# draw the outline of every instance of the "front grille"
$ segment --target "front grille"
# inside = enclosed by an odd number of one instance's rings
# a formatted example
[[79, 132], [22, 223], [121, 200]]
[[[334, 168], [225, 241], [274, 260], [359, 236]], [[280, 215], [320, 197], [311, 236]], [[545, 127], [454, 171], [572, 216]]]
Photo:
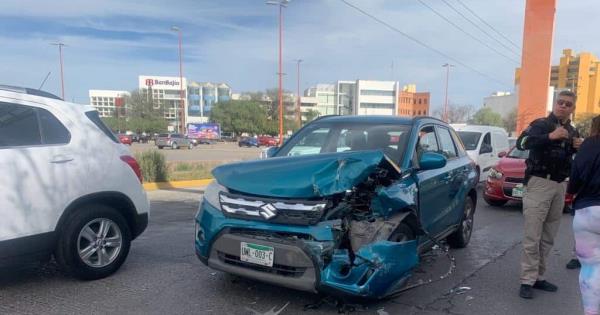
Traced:
[[326, 201], [284, 200], [246, 196], [244, 195], [221, 192], [219, 196], [221, 209], [225, 216], [235, 218], [268, 222], [282, 224], [305, 225], [314, 225], [319, 221], [323, 214], [327, 204]]
[[524, 183], [524, 178], [507, 177], [505, 179], [506, 182], [515, 183]]
[[251, 269], [262, 272], [270, 273], [287, 277], [291, 277], [296, 278], [301, 277], [305, 272], [307, 268], [301, 267], [295, 267], [283, 265], [275, 264], [271, 267], [254, 264], [241, 261], [239, 256], [231, 255], [217, 250], [219, 260], [227, 264]]

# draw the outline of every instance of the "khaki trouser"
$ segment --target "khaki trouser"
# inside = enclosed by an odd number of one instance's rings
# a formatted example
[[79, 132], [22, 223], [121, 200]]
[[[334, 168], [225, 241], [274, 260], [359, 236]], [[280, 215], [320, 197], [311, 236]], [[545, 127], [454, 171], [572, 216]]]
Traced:
[[544, 280], [544, 274], [546, 270], [546, 260], [554, 243], [554, 239], [558, 231], [563, 210], [564, 205], [565, 185], [544, 178], [532, 176], [529, 181], [525, 189], [523, 200], [524, 230], [523, 249], [521, 263], [521, 283], [526, 284], [533, 285], [536, 280]]

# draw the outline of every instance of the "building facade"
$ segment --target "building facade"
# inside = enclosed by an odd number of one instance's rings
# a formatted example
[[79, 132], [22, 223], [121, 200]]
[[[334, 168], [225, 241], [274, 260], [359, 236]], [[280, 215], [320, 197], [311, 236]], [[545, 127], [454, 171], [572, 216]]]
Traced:
[[[508, 118], [511, 113], [517, 110], [518, 102], [518, 89], [515, 93], [499, 91], [493, 93], [489, 96], [483, 99], [483, 107], [489, 108], [493, 111], [501, 115], [503, 119]], [[548, 86], [548, 100], [546, 104], [546, 110], [548, 113], [552, 111], [553, 104], [558, 92], [553, 86]]]
[[305, 96], [308, 97], [314, 98], [318, 101], [315, 109], [322, 115], [331, 115], [338, 114], [337, 104], [336, 97], [336, 84], [317, 84], [316, 86], [308, 88], [305, 92]]
[[392, 81], [357, 80], [356, 85], [354, 107], [353, 113], [356, 115], [397, 115], [398, 96], [399, 92], [398, 86], [399, 86], [398, 82]]
[[190, 123], [201, 122], [207, 122], [210, 116], [210, 113], [214, 105], [220, 102], [226, 102], [232, 100], [232, 92], [230, 86], [224, 83], [219, 83], [203, 82], [199, 83], [193, 81], [189, 83], [187, 88], [188, 96], [188, 105], [186, 109], [186, 121]]
[[127, 109], [125, 102], [125, 98], [131, 94], [127, 91], [107, 90], [89, 90], [89, 97], [90, 105], [91, 105], [98, 110], [100, 117], [117, 117], [120, 115], [126, 115]]
[[416, 92], [416, 85], [410, 84], [411, 85], [404, 86], [398, 95], [398, 105], [397, 114], [398, 116], [409, 117], [426, 116], [430, 115], [430, 92]]
[[[590, 114], [600, 114], [600, 60], [595, 56], [589, 52], [585, 52], [575, 55], [572, 49], [564, 49], [559, 64], [551, 67], [550, 85], [554, 87], [556, 91], [563, 90], [569, 90], [575, 92], [577, 97], [575, 116]], [[515, 75], [515, 84], [519, 86], [520, 78], [520, 69], [517, 69]]]
[[[138, 85], [140, 92], [151, 100], [155, 109], [162, 109], [164, 117], [169, 122], [171, 126], [176, 128], [180, 126], [181, 122], [186, 119], [187, 105], [187, 79], [184, 77], [181, 83], [179, 77], [150, 76], [140, 75], [138, 78]], [[180, 103], [183, 98], [183, 104]], [[184, 115], [183, 119], [180, 115]]]

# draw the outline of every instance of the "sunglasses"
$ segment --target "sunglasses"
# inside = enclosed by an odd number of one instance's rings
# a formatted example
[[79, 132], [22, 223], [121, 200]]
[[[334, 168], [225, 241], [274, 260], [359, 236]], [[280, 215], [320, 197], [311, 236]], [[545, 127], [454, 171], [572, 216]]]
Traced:
[[572, 107], [574, 105], [573, 102], [568, 101], [560, 99], [556, 101], [559, 106], [563, 106], [563, 105], [568, 108]]

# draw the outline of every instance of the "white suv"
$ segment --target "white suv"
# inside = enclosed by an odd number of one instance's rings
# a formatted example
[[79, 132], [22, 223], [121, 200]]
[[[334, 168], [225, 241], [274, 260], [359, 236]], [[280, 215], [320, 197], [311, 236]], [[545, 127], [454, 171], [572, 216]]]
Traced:
[[0, 267], [13, 266], [27, 262], [48, 260], [53, 255], [59, 266], [70, 274], [82, 279], [99, 279], [114, 273], [127, 258], [131, 241], [144, 231], [148, 223], [149, 202], [141, 184], [141, 170], [129, 151], [101, 121], [97, 111], [91, 107], [65, 102], [53, 95], [37, 90], [4, 86], [0, 86], [0, 168], [2, 175], [0, 182]]

